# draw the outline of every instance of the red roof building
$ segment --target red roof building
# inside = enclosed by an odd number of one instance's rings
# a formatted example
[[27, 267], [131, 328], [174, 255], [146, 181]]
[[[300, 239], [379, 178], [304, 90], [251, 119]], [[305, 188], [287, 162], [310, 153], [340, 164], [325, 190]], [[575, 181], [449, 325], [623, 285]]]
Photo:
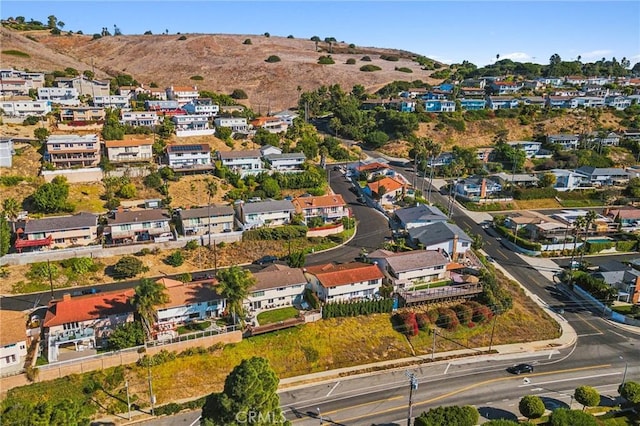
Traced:
[[344, 264], [329, 264], [309, 266], [304, 269], [305, 275], [320, 299], [326, 302], [332, 302], [344, 300], [354, 300], [370, 298], [377, 294], [382, 283], [384, 276], [377, 266], [378, 265], [358, 262], [353, 262]]

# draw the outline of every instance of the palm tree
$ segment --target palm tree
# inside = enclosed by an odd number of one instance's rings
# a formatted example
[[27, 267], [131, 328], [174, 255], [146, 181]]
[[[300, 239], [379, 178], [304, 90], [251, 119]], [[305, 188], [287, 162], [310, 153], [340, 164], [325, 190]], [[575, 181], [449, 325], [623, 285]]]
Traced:
[[20, 205], [16, 199], [12, 197], [3, 200], [3, 209], [6, 216], [12, 223], [12, 232], [15, 233], [15, 222], [21, 209]]
[[587, 213], [584, 217], [585, 241], [585, 245], [584, 243], [581, 252], [580, 262], [582, 263], [583, 262], [586, 246], [586, 242], [589, 235], [590, 230], [591, 226], [594, 222], [598, 215], [597, 214], [594, 210], [591, 210], [587, 212]]
[[206, 191], [208, 195], [208, 217], [207, 221], [208, 225], [208, 234], [209, 242], [208, 244], [211, 248], [211, 216], [210, 212], [211, 204], [211, 199], [217, 192], [218, 187], [215, 181], [211, 180], [206, 180]]
[[441, 145], [432, 141], [432, 140], [428, 139], [427, 142], [426, 147], [431, 157], [430, 166], [430, 172], [428, 194], [428, 203], [431, 204], [431, 194], [433, 186], [434, 172], [434, 168], [433, 164], [436, 157], [441, 153], [442, 149]]
[[227, 303], [227, 307], [233, 318], [233, 323], [237, 324], [237, 315], [243, 312], [243, 302], [248, 296], [250, 288], [255, 284], [256, 280], [249, 270], [242, 269], [237, 266], [233, 266], [227, 269], [219, 271], [217, 277], [219, 282], [215, 289], [216, 293], [224, 297]]
[[333, 53], [332, 48], [333, 43], [337, 42], [337, 40], [333, 37], [327, 37], [323, 40], [329, 45], [329, 53]]
[[315, 42], [315, 50], [317, 53], [318, 49], [318, 43], [320, 42], [320, 38], [317, 36], [312, 36], [310, 40]]
[[135, 294], [132, 301], [140, 318], [146, 333], [148, 340], [151, 336], [151, 325], [154, 321], [155, 313], [155, 306], [169, 302], [169, 297], [166, 291], [165, 285], [160, 282], [156, 282], [150, 279], [143, 278], [135, 289]]

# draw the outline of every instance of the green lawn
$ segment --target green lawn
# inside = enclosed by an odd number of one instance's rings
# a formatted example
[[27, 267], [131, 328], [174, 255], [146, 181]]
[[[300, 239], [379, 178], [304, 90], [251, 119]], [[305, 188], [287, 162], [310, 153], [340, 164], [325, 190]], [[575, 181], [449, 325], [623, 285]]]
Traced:
[[633, 306], [634, 305], [628, 304], [630, 305], [622, 305], [612, 306], [611, 309], [616, 312], [624, 315], [628, 315], [630, 313]]
[[204, 321], [202, 322], [194, 323], [181, 326], [178, 327], [177, 330], [180, 335], [190, 333], [197, 331], [202, 331], [206, 329], [211, 325], [211, 321]]
[[602, 200], [585, 199], [577, 200], [573, 200], [569, 199], [567, 200], [561, 200], [562, 207], [572, 208], [583, 207], [602, 206]]
[[263, 312], [259, 313], [257, 319], [259, 324], [264, 325], [278, 322], [297, 317], [298, 313], [298, 309], [291, 307], [286, 307], [284, 308], [276, 309]]
[[446, 280], [442, 281], [430, 283], [427, 283], [415, 286], [416, 287], [409, 287], [408, 290], [417, 290], [434, 288], [443, 287], [448, 285], [451, 284], [451, 280]]

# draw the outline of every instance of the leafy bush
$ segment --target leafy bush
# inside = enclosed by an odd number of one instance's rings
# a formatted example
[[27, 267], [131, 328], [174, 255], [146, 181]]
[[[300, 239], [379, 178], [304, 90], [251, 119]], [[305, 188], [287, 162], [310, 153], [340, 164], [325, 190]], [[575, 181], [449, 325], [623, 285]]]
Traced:
[[92, 258], [86, 257], [80, 257], [76, 258], [71, 258], [63, 260], [59, 263], [65, 268], [70, 269], [73, 273], [77, 274], [81, 274], [94, 273], [98, 271], [101, 266], [100, 264], [95, 262]]
[[171, 266], [176, 267], [181, 266], [184, 262], [184, 257], [181, 251], [180, 250], [176, 250], [170, 254], [165, 260], [165, 262]]
[[188, 40], [187, 39], [187, 37], [183, 35], [177, 39], [180, 41]]
[[429, 330], [430, 319], [428, 315], [424, 313], [417, 313], [416, 316], [416, 320], [420, 331], [425, 331]]
[[[529, 250], [536, 251], [540, 251], [542, 247], [540, 243], [531, 242], [520, 237], [515, 237], [516, 244], [521, 247]], [[509, 241], [513, 242], [514, 236], [512, 232], [507, 227], [497, 225], [494, 229], [503, 236], [507, 238]]]
[[363, 56], [361, 59], [361, 61], [371, 62], [371, 58], [368, 56]]
[[2, 50], [2, 54], [7, 55], [25, 58], [29, 58], [30, 56], [29, 54], [18, 50], [8, 49], [10, 50]]
[[595, 418], [592, 414], [578, 410], [571, 410], [564, 408], [553, 409], [549, 421], [550, 426], [574, 426], [578, 425], [583, 426], [595, 426], [598, 424]]
[[614, 242], [602, 242], [588, 241], [584, 244], [586, 244], [586, 249], [589, 254], [593, 254], [598, 253], [606, 249], [614, 248], [613, 247], [617, 244]]
[[311, 309], [319, 309], [320, 307], [320, 301], [318, 297], [314, 291], [307, 287], [304, 291], [304, 299], [307, 303]]
[[586, 273], [581, 271], [574, 272], [574, 282], [584, 290], [590, 293], [594, 297], [603, 302], [614, 300], [615, 295], [617, 295], [617, 289], [605, 283], [605, 281], [601, 279], [593, 277]]
[[392, 321], [396, 330], [401, 333], [409, 337], [416, 336], [419, 332], [419, 328], [416, 317], [415, 313], [411, 311], [402, 311], [404, 312], [397, 313], [392, 317]]
[[51, 279], [52, 280], [56, 280], [58, 277], [60, 272], [58, 267], [54, 264], [47, 262], [38, 262], [30, 265], [30, 268], [26, 275], [27, 278], [33, 281], [40, 282]]
[[280, 62], [281, 60], [279, 56], [275, 55], [271, 55], [264, 61], [270, 63]]
[[382, 54], [384, 55], [380, 55], [380, 58], [384, 60], [396, 62], [399, 61], [399, 57], [395, 55], [388, 55]]
[[409, 73], [413, 73], [413, 70], [409, 68], [405, 67], [396, 67], [395, 70], [400, 72]]
[[8, 176], [0, 176], [0, 185], [7, 186], [15, 186], [26, 179], [25, 177], [21, 176], [10, 175]]
[[26, 126], [27, 125], [37, 125], [40, 120], [40, 118], [36, 116], [28, 116], [23, 122], [22, 124]]
[[189, 250], [193, 250], [199, 247], [200, 247], [200, 245], [197, 240], [191, 240], [187, 242], [185, 246], [185, 249]]
[[234, 89], [230, 96], [234, 99], [247, 99], [248, 97], [245, 91], [241, 89]]
[[251, 39], [248, 38], [244, 40], [243, 43], [245, 45], [252, 45], [252, 43]]
[[478, 424], [479, 416], [478, 410], [472, 406], [441, 406], [439, 407], [433, 408], [423, 413], [415, 419], [414, 426], [441, 426], [445, 425], [468, 426], [473, 426]]
[[193, 75], [195, 76], [191, 76], [190, 79], [196, 81], [202, 81], [205, 79], [202, 76], [198, 75]]
[[270, 37], [270, 33], [269, 32], [265, 32], [264, 35], [265, 37], [269, 38]]
[[381, 70], [381, 68], [375, 65], [369, 64], [370, 65], [365, 65], [361, 67], [360, 66], [360, 71], [367, 72], [373, 72]]
[[452, 309], [448, 308], [439, 308], [438, 311], [439, 315], [436, 324], [440, 327], [452, 331], [459, 327], [460, 323], [456, 314]]
[[352, 316], [368, 315], [374, 313], [391, 313], [393, 306], [393, 299], [381, 299], [379, 300], [368, 300], [352, 302], [347, 302], [329, 303], [325, 304], [322, 311], [324, 319], [329, 318]]
[[325, 56], [320, 56], [317, 63], [320, 64], [335, 64], [335, 62], [331, 56], [329, 55]]
[[634, 404], [640, 404], [640, 383], [631, 381], [627, 381], [618, 387], [618, 391], [623, 398], [630, 402]]
[[348, 60], [347, 58], [346, 64], [347, 64], [351, 65], [356, 64], [356, 60], [353, 58], [349, 58]]
[[464, 324], [468, 324], [472, 319], [474, 310], [471, 306], [464, 304], [459, 304], [452, 308], [456, 315], [460, 323]]
[[637, 241], [617, 241], [616, 244], [616, 250], [620, 252], [627, 252], [636, 251]]
[[519, 405], [519, 410], [521, 414], [525, 417], [529, 419], [535, 419], [539, 418], [543, 415], [545, 411], [545, 407], [543, 402], [540, 397], [533, 395], [526, 395], [520, 400]]
[[585, 407], [594, 407], [600, 404], [600, 396], [599, 392], [595, 388], [588, 386], [581, 386], [575, 389], [574, 396], [577, 402], [581, 404]]
[[296, 225], [288, 225], [274, 228], [262, 228], [245, 231], [243, 234], [243, 241], [268, 240], [283, 240], [301, 238], [305, 238], [308, 227]]
[[145, 267], [143, 263], [138, 259], [132, 256], [124, 256], [118, 260], [118, 261], [113, 267], [113, 276], [118, 279], [132, 278], [141, 273], [148, 271], [148, 267]]

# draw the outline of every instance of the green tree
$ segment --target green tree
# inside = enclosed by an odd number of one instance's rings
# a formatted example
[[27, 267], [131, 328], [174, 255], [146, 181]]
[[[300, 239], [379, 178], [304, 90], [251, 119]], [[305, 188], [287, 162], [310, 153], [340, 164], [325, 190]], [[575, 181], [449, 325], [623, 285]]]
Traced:
[[248, 412], [254, 414], [256, 420], [250, 423], [257, 426], [266, 426], [276, 424], [290, 425], [281, 412], [279, 395], [277, 393], [279, 379], [266, 358], [253, 357], [244, 360], [232, 370], [226, 379], [223, 391], [219, 393], [212, 393], [206, 398], [202, 411], [202, 419], [201, 424], [209, 426], [219, 425], [224, 426], [246, 425]]
[[141, 345], [144, 344], [145, 334], [140, 321], [132, 321], [118, 326], [108, 335], [108, 347], [113, 350], [118, 350]]
[[47, 19], [48, 24], [48, 28], [52, 29], [57, 28], [58, 19], [53, 15], [49, 15]]
[[217, 127], [216, 128], [216, 136], [220, 139], [224, 140], [228, 140], [231, 138], [232, 134], [232, 129], [229, 127], [225, 127], [219, 126]]
[[264, 192], [267, 197], [272, 198], [276, 198], [280, 196], [281, 189], [279, 185], [277, 180], [272, 177], [268, 177], [261, 183], [261, 188]]
[[496, 420], [491, 420], [487, 422], [483, 423], [483, 426], [522, 426], [522, 424], [516, 421], [505, 419], [494, 419]]
[[216, 292], [227, 300], [227, 308], [234, 318], [235, 324], [237, 316], [243, 312], [243, 301], [247, 298], [250, 288], [257, 282], [250, 271], [237, 266], [233, 266], [229, 268], [219, 271], [217, 276], [219, 283], [215, 288]]
[[139, 274], [148, 270], [140, 260], [135, 257], [131, 256], [122, 256], [118, 261], [113, 267], [113, 276], [118, 279], [132, 278]]
[[631, 381], [628, 381], [619, 386], [618, 391], [623, 398], [632, 403], [637, 405], [640, 404], [640, 383]]
[[462, 426], [472, 426], [476, 425], [479, 419], [479, 414], [476, 408], [471, 406], [448, 406], [446, 407], [443, 406], [439, 407], [433, 408], [417, 417], [414, 422], [414, 426], [447, 426], [451, 425]]
[[520, 400], [519, 405], [519, 410], [521, 414], [525, 417], [529, 419], [535, 419], [539, 418], [543, 415], [545, 411], [545, 407], [543, 402], [540, 397], [533, 395], [526, 395]]
[[247, 99], [248, 97], [245, 91], [241, 89], [234, 89], [230, 96], [234, 99]]
[[67, 182], [65, 177], [56, 176], [51, 183], [46, 183], [40, 186], [33, 195], [34, 206], [37, 211], [45, 213], [54, 213], [71, 209], [67, 202], [67, 198], [69, 193], [69, 185]]
[[137, 190], [134, 184], [133, 183], [129, 183], [124, 185], [123, 185], [118, 192], [118, 196], [127, 199], [131, 199], [137, 196]]
[[49, 130], [43, 127], [39, 127], [35, 129], [34, 130], [34, 136], [40, 143], [44, 143], [44, 142], [48, 137], [50, 134]]
[[552, 411], [549, 421], [550, 426], [597, 426], [597, 421], [593, 415], [579, 410], [571, 410], [563, 408], [559, 408]]
[[317, 53], [318, 49], [318, 44], [321, 40], [320, 37], [316, 36], [312, 36], [310, 39], [310, 40], [315, 42], [315, 50]]
[[141, 321], [147, 338], [151, 337], [151, 327], [154, 322], [155, 310], [155, 306], [169, 302], [169, 297], [166, 291], [166, 287], [160, 282], [156, 282], [150, 279], [143, 278], [135, 289], [135, 293], [132, 302]]
[[583, 405], [583, 408], [590, 407], [594, 407], [599, 405], [600, 401], [600, 396], [599, 392], [595, 388], [588, 386], [581, 386], [575, 389], [574, 396], [577, 402]]
[[10, 248], [11, 230], [8, 224], [5, 214], [0, 214], [0, 256], [3, 256], [8, 253]]
[[287, 261], [288, 265], [293, 268], [300, 268], [304, 266], [306, 261], [306, 256], [304, 252], [302, 251], [297, 251], [293, 252], [288, 256]]
[[178, 267], [182, 265], [184, 262], [184, 257], [181, 251], [180, 250], [176, 250], [170, 254], [165, 260], [166, 263], [174, 267]]
[[553, 187], [555, 184], [557, 179], [555, 175], [552, 173], [544, 173], [540, 178], [539, 183], [539, 187], [544, 188]]
[[15, 222], [21, 210], [21, 206], [15, 198], [9, 197], [3, 201], [2, 205], [4, 214], [8, 220], [12, 222], [12, 231], [15, 232]]

